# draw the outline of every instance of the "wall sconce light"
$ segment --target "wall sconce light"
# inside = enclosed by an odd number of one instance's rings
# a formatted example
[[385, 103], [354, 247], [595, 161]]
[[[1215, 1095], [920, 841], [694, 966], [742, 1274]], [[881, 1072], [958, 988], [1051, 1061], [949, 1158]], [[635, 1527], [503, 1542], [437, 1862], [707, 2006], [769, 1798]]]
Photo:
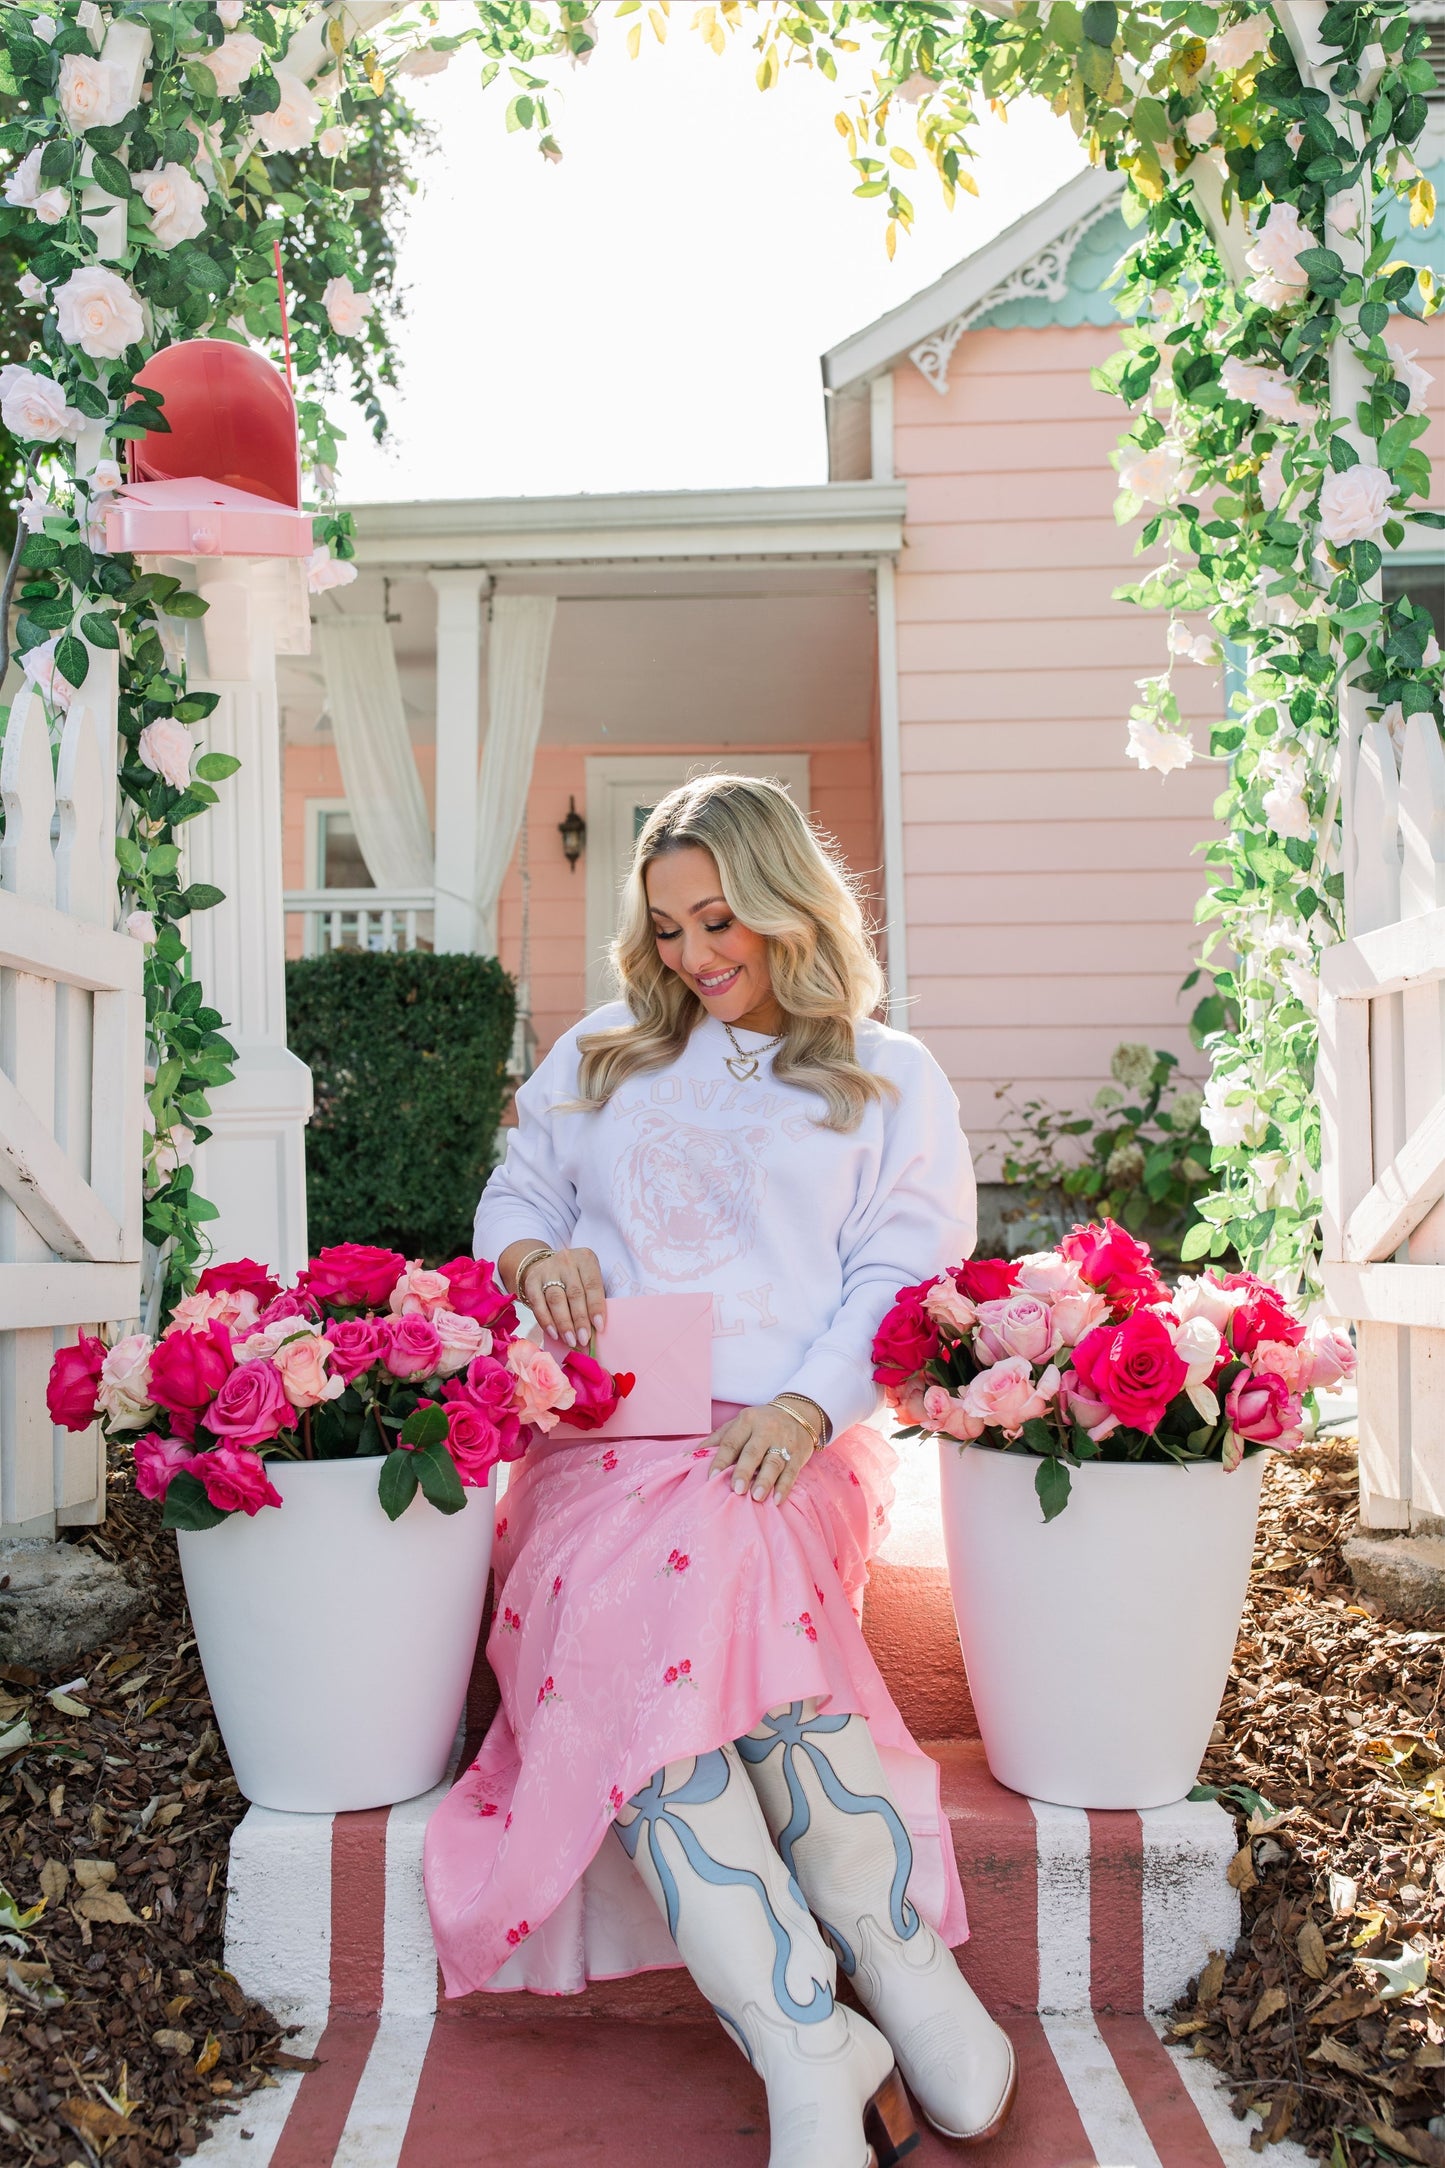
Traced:
[[585, 847], [587, 829], [585, 819], [577, 811], [574, 797], [569, 795], [569, 807], [567, 815], [558, 825], [564, 852], [570, 871], [575, 871], [577, 862]]

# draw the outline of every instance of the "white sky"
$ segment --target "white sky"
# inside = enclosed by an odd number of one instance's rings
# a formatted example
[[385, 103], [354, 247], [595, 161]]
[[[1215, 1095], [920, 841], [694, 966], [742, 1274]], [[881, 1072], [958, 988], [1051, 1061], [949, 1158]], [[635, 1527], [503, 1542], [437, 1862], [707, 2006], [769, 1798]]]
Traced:
[[402, 379], [388, 449], [378, 450], [357, 415], [342, 451], [340, 483], [344, 501], [768, 484], [826, 479], [819, 354], [906, 298], [1061, 185], [1083, 163], [1069, 127], [1043, 107], [1017, 107], [1006, 126], [985, 115], [974, 172], [981, 194], [946, 212], [930, 169], [903, 176], [919, 216], [888, 263], [881, 201], [856, 199], [845, 147], [834, 126], [842, 89], [801, 68], [764, 96], [754, 87], [752, 54], [738, 43], [719, 59], [689, 29], [691, 6], [677, 8], [664, 49], [646, 31], [640, 60], [627, 59], [624, 25], [609, 24], [589, 66], [564, 73], [553, 124], [566, 156], [557, 166], [541, 160], [534, 137], [504, 131], [505, 83], [481, 93], [475, 49], [463, 49], [446, 73], [410, 85], [418, 109], [436, 123], [442, 142], [412, 209], [402, 261], [410, 302], [401, 335]]

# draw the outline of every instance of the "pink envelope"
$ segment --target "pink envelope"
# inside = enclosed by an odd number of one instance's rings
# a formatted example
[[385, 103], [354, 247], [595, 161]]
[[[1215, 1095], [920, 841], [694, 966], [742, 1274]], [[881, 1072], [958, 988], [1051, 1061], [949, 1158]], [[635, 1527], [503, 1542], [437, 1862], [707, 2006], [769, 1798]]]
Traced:
[[[596, 1338], [595, 1355], [610, 1371], [634, 1375], [634, 1387], [611, 1418], [597, 1428], [574, 1436], [610, 1438], [704, 1436], [711, 1432], [712, 1295], [705, 1293], [608, 1299], [606, 1328]], [[560, 1362], [570, 1351], [548, 1334], [543, 1342]], [[559, 1427], [569, 1428], [564, 1414]]]

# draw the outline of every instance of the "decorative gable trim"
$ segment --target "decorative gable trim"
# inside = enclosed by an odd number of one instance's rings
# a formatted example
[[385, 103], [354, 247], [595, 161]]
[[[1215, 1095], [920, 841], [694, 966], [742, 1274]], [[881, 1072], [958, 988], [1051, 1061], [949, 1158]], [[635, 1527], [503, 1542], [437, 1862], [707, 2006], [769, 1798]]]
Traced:
[[1046, 244], [1039, 252], [1014, 269], [940, 329], [909, 349], [909, 358], [940, 396], [947, 394], [949, 364], [962, 333], [995, 308], [1013, 301], [1036, 298], [1057, 302], [1065, 297], [1069, 265], [1083, 236], [1117, 209], [1117, 200], [1111, 195]]

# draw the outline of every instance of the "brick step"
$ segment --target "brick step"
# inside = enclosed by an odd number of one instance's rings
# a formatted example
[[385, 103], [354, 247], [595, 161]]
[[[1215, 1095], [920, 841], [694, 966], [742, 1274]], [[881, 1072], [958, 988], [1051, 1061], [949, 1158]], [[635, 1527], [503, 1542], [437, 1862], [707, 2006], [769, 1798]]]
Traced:
[[[969, 1907], [972, 1935], [961, 1960], [977, 1991], [997, 2014], [1139, 2013], [1168, 2007], [1214, 1950], [1231, 1944], [1239, 1929], [1238, 1903], [1224, 1876], [1235, 1847], [1232, 1819], [1214, 1804], [1186, 1803], [1141, 1813], [1074, 1811], [1031, 1802], [993, 1782], [977, 1740], [951, 1740], [927, 1747], [942, 1769], [942, 1792]], [[333, 1817], [283, 1814], [253, 1806], [233, 1836], [226, 1932], [227, 1963], [242, 1984], [290, 2021], [320, 2025], [335, 2014], [429, 2017], [439, 2008], [439, 1984], [421, 1880], [423, 1832], [442, 1790], [395, 1807]], [[474, 1994], [446, 2007], [491, 2026], [617, 2021], [696, 2024], [708, 2014], [684, 1970], [675, 1968], [592, 1985], [576, 1997]]]

